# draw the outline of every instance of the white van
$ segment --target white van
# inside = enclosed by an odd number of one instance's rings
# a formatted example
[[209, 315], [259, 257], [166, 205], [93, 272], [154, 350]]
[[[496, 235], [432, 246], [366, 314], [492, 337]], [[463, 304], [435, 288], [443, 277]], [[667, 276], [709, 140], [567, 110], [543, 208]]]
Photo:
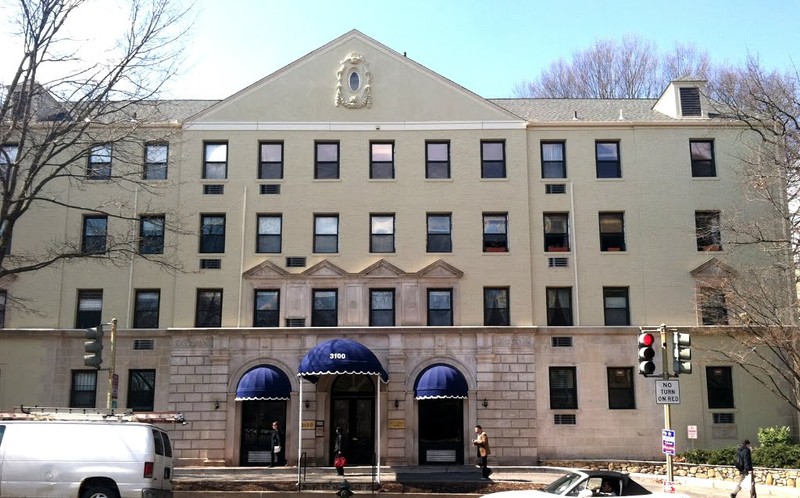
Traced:
[[172, 496], [171, 481], [173, 464], [171, 442], [166, 432], [153, 425], [133, 422], [83, 421], [0, 421], [0, 497], [127, 498], [163, 498]]

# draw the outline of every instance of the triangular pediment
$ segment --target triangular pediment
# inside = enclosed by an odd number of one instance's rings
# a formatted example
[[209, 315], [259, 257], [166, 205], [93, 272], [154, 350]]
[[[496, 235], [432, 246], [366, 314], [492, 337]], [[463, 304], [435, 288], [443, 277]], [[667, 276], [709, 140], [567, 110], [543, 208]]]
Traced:
[[260, 279], [281, 278], [285, 278], [291, 274], [288, 271], [267, 260], [244, 272], [242, 277], [245, 279]]
[[424, 123], [436, 122], [456, 126], [469, 122], [485, 127], [508, 127], [524, 129], [526, 122], [519, 117], [356, 30], [352, 30], [336, 39], [221, 101], [191, 118], [184, 125], [189, 129], [211, 129], [215, 127], [245, 130], [296, 129], [316, 129], [323, 125], [329, 129], [366, 127], [375, 130], [403, 129]]
[[440, 259], [420, 270], [416, 273], [419, 277], [438, 278], [459, 278], [463, 276], [463, 272], [455, 267], [447, 263]]
[[719, 279], [728, 278], [736, 274], [734, 269], [718, 260], [717, 258], [712, 258], [690, 271], [691, 276], [695, 278], [708, 279]]
[[405, 275], [405, 272], [383, 259], [381, 259], [360, 272], [361, 276], [372, 278], [391, 278]]
[[347, 272], [327, 260], [323, 260], [303, 272], [302, 275], [309, 277], [339, 277], [348, 275]]

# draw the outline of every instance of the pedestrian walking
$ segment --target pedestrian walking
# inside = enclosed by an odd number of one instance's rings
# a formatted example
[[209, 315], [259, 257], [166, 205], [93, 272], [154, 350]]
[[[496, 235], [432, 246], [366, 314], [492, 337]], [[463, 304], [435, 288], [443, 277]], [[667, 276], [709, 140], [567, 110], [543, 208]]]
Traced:
[[476, 425], [474, 430], [475, 430], [476, 437], [473, 441], [473, 445], [477, 446], [480, 459], [480, 463], [482, 474], [482, 478], [488, 479], [492, 472], [492, 471], [488, 466], [488, 457], [491, 453], [489, 442], [489, 438], [486, 432], [482, 429], [481, 425]]
[[346, 458], [344, 454], [344, 438], [341, 427], [337, 427], [335, 430], [334, 448], [333, 455], [334, 466], [336, 469], [338, 475], [344, 475], [344, 468], [346, 464]]
[[750, 498], [756, 498], [755, 480], [754, 471], [752, 463], [752, 454], [749, 440], [745, 439], [737, 450], [735, 458], [735, 465], [739, 473], [737, 479], [737, 483], [731, 494], [731, 498], [735, 498], [741, 489], [749, 486], [750, 490]]
[[286, 464], [285, 455], [285, 436], [280, 427], [280, 423], [277, 421], [272, 422], [271, 441], [271, 462], [269, 467], [279, 466], [283, 466]]

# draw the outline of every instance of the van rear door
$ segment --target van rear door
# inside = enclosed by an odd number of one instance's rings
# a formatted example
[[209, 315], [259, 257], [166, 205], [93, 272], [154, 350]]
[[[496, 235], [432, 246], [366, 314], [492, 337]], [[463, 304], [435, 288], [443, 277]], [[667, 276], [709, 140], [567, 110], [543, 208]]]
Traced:
[[154, 453], [155, 453], [152, 472], [152, 485], [153, 489], [171, 490], [171, 481], [173, 466], [172, 449], [170, 440], [166, 432], [152, 428], [152, 434], [154, 445]]
[[3, 444], [3, 436], [5, 431], [6, 425], [0, 425], [0, 496], [3, 496], [3, 490], [2, 492], [3, 487], [2, 483], [3, 479], [2, 477], [3, 473], [3, 466], [5, 450]]

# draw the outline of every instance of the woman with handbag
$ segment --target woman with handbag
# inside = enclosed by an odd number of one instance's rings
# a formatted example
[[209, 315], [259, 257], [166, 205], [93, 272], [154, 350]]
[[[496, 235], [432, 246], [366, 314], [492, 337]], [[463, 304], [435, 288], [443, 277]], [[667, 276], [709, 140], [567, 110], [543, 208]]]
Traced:
[[269, 467], [274, 467], [275, 465], [282, 466], [286, 463], [284, 456], [285, 455], [284, 448], [284, 437], [282, 432], [280, 429], [280, 424], [277, 420], [272, 423], [271, 442], [271, 462]]
[[343, 436], [341, 428], [337, 427], [335, 431], [334, 450], [333, 454], [334, 456], [334, 466], [336, 469], [338, 475], [344, 475], [344, 468], [346, 464], [346, 459], [343, 453]]

